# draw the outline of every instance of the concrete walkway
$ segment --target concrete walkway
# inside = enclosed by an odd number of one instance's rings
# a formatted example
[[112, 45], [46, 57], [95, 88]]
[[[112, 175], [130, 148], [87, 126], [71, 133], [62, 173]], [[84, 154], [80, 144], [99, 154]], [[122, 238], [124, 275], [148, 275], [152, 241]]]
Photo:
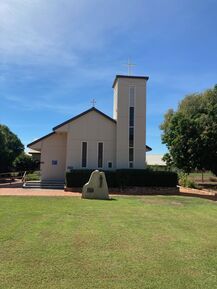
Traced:
[[67, 192], [63, 190], [58, 190], [40, 189], [32, 189], [14, 188], [4, 188], [0, 187], [0, 196], [52, 196], [50, 197], [59, 196], [65, 196], [72, 197], [77, 196], [81, 197], [81, 194], [77, 192]]
[[[40, 196], [61, 197], [81, 197], [81, 193], [77, 192], [73, 192], [55, 189], [25, 189], [21, 187], [21, 184], [0, 184], [0, 196]], [[212, 192], [201, 190], [191, 189], [187, 188], [179, 187], [178, 193], [175, 193], [171, 195], [176, 195], [192, 197], [199, 197], [217, 201], [217, 194], [216, 192]], [[152, 194], [139, 194], [133, 193], [135, 194], [128, 194], [121, 192], [117, 192], [115, 191], [110, 193], [110, 196], [133, 196], [152, 195]], [[166, 195], [168, 194], [162, 193], [159, 189], [159, 192], [156, 187], [153, 191], [153, 196], [154, 195]]]

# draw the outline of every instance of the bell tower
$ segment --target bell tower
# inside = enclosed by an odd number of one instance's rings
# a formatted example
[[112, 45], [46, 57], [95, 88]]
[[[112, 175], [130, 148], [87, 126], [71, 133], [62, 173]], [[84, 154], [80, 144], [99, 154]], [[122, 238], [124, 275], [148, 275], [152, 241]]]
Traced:
[[116, 75], [113, 85], [114, 91], [114, 97], [113, 118], [117, 121], [116, 140], [116, 168], [119, 169], [123, 168], [138, 169], [145, 169], [146, 139], [146, 84], [149, 77], [145, 76], [134, 76]]

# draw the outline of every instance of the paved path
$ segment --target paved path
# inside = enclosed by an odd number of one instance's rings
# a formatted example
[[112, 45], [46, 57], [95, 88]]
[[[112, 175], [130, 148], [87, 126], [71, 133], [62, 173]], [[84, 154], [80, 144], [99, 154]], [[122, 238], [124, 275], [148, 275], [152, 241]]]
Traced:
[[[54, 190], [48, 189], [25, 189], [21, 187], [14, 187], [13, 185], [9, 186], [1, 184], [0, 187], [0, 196], [40, 196], [61, 197], [81, 197], [81, 193], [77, 192], [69, 192], [62, 190], [52, 189]], [[211, 192], [200, 190], [195, 190], [181, 187], [179, 188], [179, 192], [178, 194], [183, 196], [200, 197], [209, 199], [217, 201], [217, 196], [216, 192]], [[127, 194], [123, 194], [119, 192], [116, 192], [110, 193], [110, 196], [126, 196], [126, 195]], [[127, 196], [141, 196], [141, 194], [133, 194], [131, 195], [127, 195]], [[161, 193], [159, 192], [159, 194], [163, 194]], [[156, 190], [155, 193], [156, 195]]]
[[69, 196], [67, 197], [77, 196], [81, 197], [81, 194], [77, 192], [67, 192], [63, 190], [59, 190], [39, 189], [32, 189], [14, 188], [4, 188], [0, 187], [0, 196], [53, 196]]

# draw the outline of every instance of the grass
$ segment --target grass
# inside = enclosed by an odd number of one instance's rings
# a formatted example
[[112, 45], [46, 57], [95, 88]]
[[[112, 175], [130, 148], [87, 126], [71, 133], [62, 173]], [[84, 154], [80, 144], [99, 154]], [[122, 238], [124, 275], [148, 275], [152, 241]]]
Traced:
[[213, 173], [208, 171], [203, 173], [203, 177], [202, 178], [202, 174], [201, 172], [197, 172], [191, 173], [190, 172], [189, 177], [192, 181], [199, 182], [203, 182], [201, 181], [208, 182], [217, 181], [217, 177], [214, 176], [214, 174], [211, 174]]
[[175, 196], [146, 196], [142, 197], [125, 197], [110, 201], [83, 200], [79, 198], [21, 197], [0, 197], [0, 289], [7, 289], [45, 289], [93, 289], [113, 288], [118, 289], [126, 288], [133, 289], [143, 288], [178, 289], [184, 288], [193, 289], [212, 289], [217, 288], [217, 212], [216, 203], [208, 200]]
[[26, 181], [39, 181], [40, 179], [40, 171], [36, 171], [32, 173], [28, 173], [26, 176]]

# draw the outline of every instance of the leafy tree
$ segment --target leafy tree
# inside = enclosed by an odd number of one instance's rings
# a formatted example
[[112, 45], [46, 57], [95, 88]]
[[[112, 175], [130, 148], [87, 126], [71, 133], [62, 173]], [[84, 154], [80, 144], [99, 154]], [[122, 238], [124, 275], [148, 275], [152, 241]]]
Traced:
[[4, 125], [0, 125], [0, 172], [6, 172], [11, 170], [12, 168], [12, 164], [15, 159], [24, 149], [24, 147], [20, 140], [15, 134], [10, 131], [8, 127]]
[[174, 163], [172, 159], [170, 154], [168, 153], [166, 153], [162, 158], [162, 159], [166, 164], [166, 165], [170, 170], [173, 166], [174, 168]]
[[25, 153], [23, 151], [15, 160], [13, 163], [13, 166], [16, 171], [33, 171], [39, 169], [39, 161], [33, 160], [33, 158]]
[[190, 95], [184, 98], [182, 102], [180, 103], [176, 112], [170, 109], [165, 115], [164, 121], [161, 125], [162, 131], [163, 129], [162, 142], [166, 144], [169, 151], [169, 157], [168, 155], [164, 158], [172, 160], [176, 166], [188, 173], [192, 170], [198, 169], [203, 170], [210, 170], [217, 175], [217, 84], [213, 89], [209, 89], [203, 93]]

